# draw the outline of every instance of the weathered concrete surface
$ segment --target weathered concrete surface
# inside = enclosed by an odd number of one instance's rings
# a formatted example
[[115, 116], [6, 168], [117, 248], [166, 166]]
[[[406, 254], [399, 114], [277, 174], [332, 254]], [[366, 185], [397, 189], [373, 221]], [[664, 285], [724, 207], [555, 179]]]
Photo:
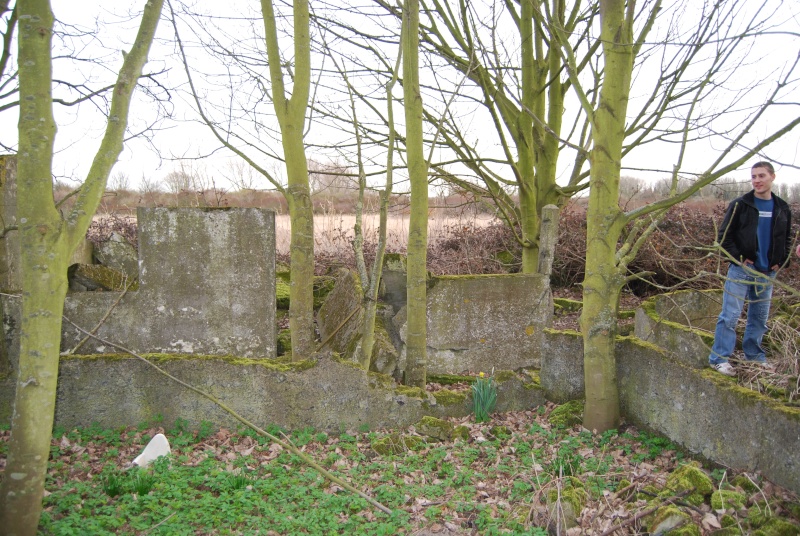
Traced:
[[94, 252], [94, 256], [100, 264], [119, 271], [131, 278], [138, 278], [139, 267], [138, 264], [138, 255], [135, 247], [131, 244], [121, 235], [117, 232], [111, 234], [108, 240], [98, 246]]
[[657, 430], [690, 451], [729, 467], [761, 472], [767, 479], [800, 493], [800, 450], [796, 449], [800, 441], [800, 409], [787, 407], [768, 397], [736, 385], [734, 381], [708, 369], [700, 371], [670, 358], [652, 346], [628, 338], [617, 345], [619, 383], [623, 413], [635, 424]]
[[363, 319], [363, 293], [360, 280], [354, 271], [345, 269], [339, 269], [336, 274], [336, 282], [317, 315], [317, 323], [321, 340], [326, 342], [327, 346], [334, 351], [343, 355], [352, 350], [352, 346], [359, 337]]
[[687, 290], [653, 297], [645, 302], [636, 312], [634, 334], [642, 340], [653, 343], [674, 354], [677, 359], [696, 368], [705, 368], [708, 363], [708, 356], [713, 339], [713, 332], [721, 307], [721, 291], [707, 291]]
[[[248, 357], [274, 357], [276, 352], [275, 331], [274, 212], [260, 209], [224, 209], [155, 208], [139, 209], [140, 243], [140, 286], [138, 291], [128, 293], [115, 305], [121, 294], [113, 292], [77, 292], [68, 294], [64, 309], [65, 316], [87, 330], [93, 329], [107, 313], [111, 312], [97, 331], [98, 336], [139, 353], [184, 353], [227, 354]], [[6, 341], [12, 363], [17, 363], [19, 345], [18, 320], [19, 300], [4, 298]], [[85, 335], [65, 321], [62, 336], [62, 352], [72, 350]], [[83, 344], [77, 353], [106, 353], [115, 349], [93, 339]]]
[[583, 342], [581, 334], [577, 332], [558, 331], [548, 329], [544, 332], [540, 373], [540, 381], [548, 400], [558, 403], [583, 398], [584, 394], [583, 361]]
[[[663, 434], [692, 453], [738, 470], [759, 471], [771, 481], [800, 493], [800, 451], [796, 447], [800, 442], [800, 409], [787, 407], [766, 396], [736, 385], [734, 381], [708, 369], [701, 371], [678, 360], [666, 351], [632, 337], [619, 338], [616, 346], [617, 368], [622, 413], [627, 421]], [[582, 340], [579, 333], [548, 333], [545, 337], [551, 345], [564, 349], [552, 358], [559, 363], [545, 362], [541, 373], [542, 386], [549, 398], [552, 392], [558, 393], [559, 401], [582, 398], [584, 394]]]
[[[293, 365], [272, 360], [211, 357], [164, 356], [154, 362], [172, 375], [211, 394], [247, 418], [262, 426], [276, 424], [291, 429], [307, 427], [330, 431], [367, 425], [371, 427], [403, 427], [417, 422], [425, 415], [440, 417], [468, 415], [471, 410], [471, 397], [450, 403], [437, 403], [436, 398], [427, 393], [402, 392], [387, 376], [364, 372], [346, 363], [326, 357]], [[67, 427], [87, 426], [94, 422], [107, 427], [132, 426], [152, 419], [159, 414], [169, 423], [180, 417], [195, 425], [206, 419], [218, 425], [237, 426], [236, 421], [213, 403], [168, 379], [137, 358], [97, 356], [75, 356], [61, 359], [55, 424]], [[529, 409], [545, 402], [542, 391], [521, 376], [507, 372], [498, 383], [498, 411]]]
[[[427, 324], [428, 346], [428, 370], [433, 373], [458, 373], [465, 371], [515, 370], [523, 367], [538, 368], [540, 364], [544, 330], [551, 322], [553, 311], [552, 297], [547, 276], [536, 274], [511, 274], [505, 275], [453, 276], [431, 278], [428, 290]], [[405, 308], [397, 314], [396, 324], [405, 325]], [[405, 326], [398, 331], [405, 342]], [[404, 360], [405, 351], [401, 349], [401, 364]]]

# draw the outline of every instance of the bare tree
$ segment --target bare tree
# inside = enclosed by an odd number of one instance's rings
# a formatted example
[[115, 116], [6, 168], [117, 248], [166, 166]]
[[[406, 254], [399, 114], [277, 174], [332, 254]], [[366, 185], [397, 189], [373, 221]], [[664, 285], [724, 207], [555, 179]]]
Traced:
[[63, 216], [53, 201], [52, 167], [56, 125], [53, 114], [52, 41], [54, 19], [49, 0], [19, 0], [16, 7], [20, 23], [18, 59], [20, 107], [18, 173], [17, 177], [22, 286], [20, 353], [10, 441], [5, 476], [0, 487], [0, 524], [6, 534], [34, 535], [39, 522], [55, 407], [63, 306], [67, 288], [67, 263], [78, 244], [83, 239], [104, 192], [109, 175], [122, 149], [131, 99], [148, 56], [163, 5], [163, 0], [147, 0], [136, 40], [126, 56], [116, 82], [105, 135], [72, 209]]

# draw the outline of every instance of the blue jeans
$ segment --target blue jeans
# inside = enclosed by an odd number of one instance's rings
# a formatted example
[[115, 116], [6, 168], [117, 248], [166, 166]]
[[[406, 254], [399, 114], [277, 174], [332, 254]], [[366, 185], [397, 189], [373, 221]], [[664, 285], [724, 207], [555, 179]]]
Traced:
[[747, 320], [742, 346], [747, 361], [766, 362], [765, 352], [761, 346], [762, 339], [767, 330], [767, 320], [769, 315], [772, 286], [770, 278], [774, 278], [775, 272], [763, 275], [756, 275], [746, 272], [741, 266], [730, 264], [724, 288], [722, 310], [717, 321], [714, 341], [709, 358], [710, 365], [727, 362], [735, 347], [736, 341], [736, 326], [746, 301], [748, 305]]

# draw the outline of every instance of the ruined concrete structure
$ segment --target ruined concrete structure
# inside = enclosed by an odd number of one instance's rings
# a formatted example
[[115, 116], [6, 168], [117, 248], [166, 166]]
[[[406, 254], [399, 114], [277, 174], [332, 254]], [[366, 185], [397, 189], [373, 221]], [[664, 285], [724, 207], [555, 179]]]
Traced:
[[[261, 209], [140, 209], [140, 288], [121, 297], [119, 292], [72, 292], [67, 299], [64, 315], [90, 330], [110, 311], [97, 334], [140, 353], [159, 352], [150, 359], [175, 377], [206, 391], [261, 426], [276, 424], [290, 429], [310, 426], [324, 431], [358, 427], [401, 427], [418, 422], [421, 416], [465, 416], [471, 409], [470, 395], [448, 392], [435, 395], [397, 385], [391, 376], [402, 370], [402, 293], [389, 285], [384, 313], [387, 336], [382, 352], [400, 351], [381, 358], [385, 374], [362, 371], [346, 360], [358, 341], [357, 330], [348, 328], [335, 343], [346, 357], [322, 355], [291, 365], [275, 357], [274, 215]], [[738, 387], [734, 382], [700, 366], [708, 351], [700, 321], [716, 315], [714, 294], [678, 293], [649, 302], [637, 314], [636, 336], [617, 339], [617, 370], [623, 415], [630, 422], [660, 432], [692, 452], [737, 469], [757, 470], [778, 484], [800, 492], [800, 410], [784, 406], [766, 396]], [[549, 400], [560, 402], [583, 397], [582, 339], [579, 333], [548, 330], [553, 308], [545, 269], [541, 275], [436, 278], [429, 291], [428, 328], [431, 372], [494, 371], [499, 390], [497, 411], [531, 409]], [[97, 424], [108, 427], [135, 425], [160, 415], [167, 423], [180, 417], [197, 426], [202, 420], [232, 427], [234, 420], [210, 401], [172, 382], [142, 361], [116, 353], [102, 342], [86, 341], [76, 355], [64, 355], [61, 360], [55, 423], [67, 427]], [[360, 305], [355, 277], [345, 273], [338, 279], [350, 282], [334, 293], [320, 315], [321, 332], [328, 335]], [[13, 368], [18, 347], [17, 298], [2, 298], [6, 348]], [[0, 422], [10, 419], [16, 376], [0, 369]], [[73, 349], [83, 335], [65, 323], [61, 351]], [[398, 270], [390, 270], [384, 283], [402, 280]], [[9, 262], [0, 274], [14, 273], [13, 261]], [[13, 252], [12, 242], [4, 241], [3, 253]]]

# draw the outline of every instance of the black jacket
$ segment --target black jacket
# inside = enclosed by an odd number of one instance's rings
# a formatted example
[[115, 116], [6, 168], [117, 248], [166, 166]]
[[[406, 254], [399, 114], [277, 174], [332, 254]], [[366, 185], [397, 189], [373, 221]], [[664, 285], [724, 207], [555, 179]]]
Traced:
[[[718, 241], [722, 247], [735, 259], [740, 262], [747, 259], [755, 262], [758, 247], [757, 232], [759, 213], [755, 205], [755, 199], [754, 190], [732, 201], [728, 207], [724, 218], [719, 230]], [[774, 202], [772, 217], [772, 241], [768, 257], [770, 267], [777, 265], [782, 267], [788, 263], [791, 253], [791, 210], [786, 202], [773, 193], [772, 197]]]

